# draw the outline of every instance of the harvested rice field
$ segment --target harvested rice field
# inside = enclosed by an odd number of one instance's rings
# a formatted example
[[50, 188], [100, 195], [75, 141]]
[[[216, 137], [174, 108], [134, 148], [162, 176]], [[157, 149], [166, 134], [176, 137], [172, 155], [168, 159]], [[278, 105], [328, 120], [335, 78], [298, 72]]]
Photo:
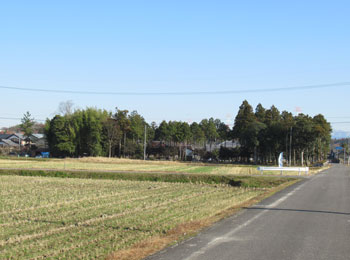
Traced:
[[[148, 161], [98, 157], [96, 158], [62, 159], [42, 159], [10, 158], [12, 159], [4, 158], [0, 159], [0, 168], [15, 169], [39, 169], [62, 170], [78, 170], [101, 171], [132, 172], [137, 172], [152, 173], [156, 172], [161, 173], [180, 173], [201, 174], [203, 173], [219, 175], [259, 175], [260, 173], [255, 166], [247, 165], [225, 164], [183, 163], [185, 162], [160, 161]], [[268, 171], [263, 173], [266, 175], [280, 175], [278, 171]], [[298, 175], [298, 172], [284, 172], [283, 175]], [[319, 169], [311, 169], [310, 174], [318, 173]]]
[[43, 177], [31, 177], [3, 175], [0, 179], [0, 259], [105, 259], [114, 255], [113, 253], [125, 250], [132, 247], [136, 244], [151, 238], [165, 235], [177, 226], [181, 224], [204, 220], [214, 216], [219, 213], [268, 192], [268, 188], [244, 188], [221, 185], [135, 181], [112, 180], [70, 179]]

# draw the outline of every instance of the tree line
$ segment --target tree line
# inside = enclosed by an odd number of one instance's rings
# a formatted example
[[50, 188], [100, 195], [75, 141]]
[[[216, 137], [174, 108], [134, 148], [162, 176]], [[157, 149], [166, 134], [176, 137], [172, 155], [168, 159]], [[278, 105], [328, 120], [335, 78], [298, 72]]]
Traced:
[[296, 116], [289, 112], [285, 111], [280, 112], [274, 105], [270, 109], [266, 109], [259, 103], [254, 112], [252, 106], [245, 100], [240, 107], [236, 117], [233, 129], [233, 137], [238, 139], [240, 143], [240, 155], [242, 159], [247, 161], [253, 157], [255, 162], [260, 164], [277, 163], [277, 159], [280, 152], [285, 152], [285, 155], [291, 165], [301, 164], [302, 165], [326, 160], [328, 155], [332, 129], [330, 124], [321, 113], [313, 117], [301, 113]]
[[[144, 144], [146, 139], [147, 157], [184, 160], [189, 159], [186, 153], [186, 149], [190, 149], [198, 158], [204, 159], [223, 160], [231, 162], [253, 162], [263, 164], [276, 163], [278, 154], [283, 151], [291, 164], [308, 164], [326, 159], [329, 148], [331, 129], [329, 122], [320, 114], [313, 117], [302, 114], [295, 116], [286, 111], [281, 112], [274, 106], [266, 110], [260, 103], [254, 111], [251, 105], [247, 101], [243, 101], [235, 119], [234, 126], [231, 128], [219, 119], [210, 118], [191, 123], [176, 121], [162, 121], [158, 126], [154, 121], [149, 125], [138, 112], [118, 109], [114, 113], [104, 110], [93, 108], [71, 111], [47, 120], [45, 124], [45, 133], [51, 154], [56, 157], [104, 156], [115, 157], [143, 158]], [[239, 146], [228, 148], [223, 146], [218, 149], [211, 149], [216, 145], [227, 140], [236, 140]]]

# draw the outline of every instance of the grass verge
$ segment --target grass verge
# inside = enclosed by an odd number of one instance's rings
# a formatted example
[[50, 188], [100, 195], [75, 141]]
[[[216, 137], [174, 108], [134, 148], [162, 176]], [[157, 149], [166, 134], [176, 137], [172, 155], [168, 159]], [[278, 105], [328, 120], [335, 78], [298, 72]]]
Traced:
[[36, 176], [45, 177], [73, 178], [92, 179], [119, 180], [142, 181], [162, 182], [181, 183], [195, 183], [218, 184], [223, 184], [238, 187], [244, 187], [267, 188], [274, 187], [287, 182], [294, 180], [294, 178], [284, 177], [258, 176], [219, 175], [205, 174], [195, 174], [173, 173], [132, 173], [104, 172], [82, 171], [68, 171], [46, 170], [0, 170], [0, 175]]

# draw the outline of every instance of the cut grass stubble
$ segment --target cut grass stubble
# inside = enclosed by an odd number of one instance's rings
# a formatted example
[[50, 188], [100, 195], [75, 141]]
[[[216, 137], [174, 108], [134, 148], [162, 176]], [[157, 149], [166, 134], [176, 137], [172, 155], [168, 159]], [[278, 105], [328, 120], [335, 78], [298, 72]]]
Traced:
[[57, 259], [106, 259], [140, 259], [160, 249], [175, 240], [181, 239], [236, 211], [241, 207], [249, 205], [276, 190], [295, 182], [292, 178], [267, 177], [253, 176], [257, 171], [255, 166], [209, 165], [198, 163], [156, 162], [98, 158], [66, 159], [11, 159], [0, 159], [0, 191], [0, 259], [40, 259], [44, 258]]
[[[99, 171], [122, 172], [163, 173], [181, 173], [200, 174], [204, 173], [214, 175], [258, 175], [261, 173], [257, 170], [257, 166], [248, 165], [226, 164], [212, 164], [185, 162], [159, 161], [148, 161], [124, 159], [95, 157], [71, 159], [50, 159], [18, 158], [0, 158], [0, 168], [13, 169], [39, 169], [43, 170], [47, 169], [60, 171], [65, 170]], [[269, 172], [264, 172], [264, 175], [279, 175], [279, 172], [271, 171]], [[284, 172], [283, 175], [298, 175], [298, 172]], [[311, 169], [310, 174], [317, 172], [317, 169]]]
[[50, 257], [54, 259], [71, 258], [98, 258], [103, 259], [115, 251], [126, 250], [131, 247], [149, 239], [164, 236], [183, 223], [193, 223], [202, 221], [219, 213], [265, 193], [268, 189], [260, 188], [246, 188], [218, 185], [118, 180], [97, 180], [10, 176], [2, 175], [0, 179], [1, 196], [0, 207], [0, 259], [12, 258], [19, 259]]

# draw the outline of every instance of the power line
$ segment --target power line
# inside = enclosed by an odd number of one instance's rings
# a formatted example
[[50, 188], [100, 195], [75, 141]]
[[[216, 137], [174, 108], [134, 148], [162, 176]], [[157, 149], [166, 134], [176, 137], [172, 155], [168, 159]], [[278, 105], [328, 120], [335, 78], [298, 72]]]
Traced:
[[17, 118], [7, 117], [0, 117], [0, 119], [11, 120], [21, 120], [21, 118]]
[[206, 91], [201, 91], [179, 92], [116, 92], [82, 91], [67, 90], [51, 89], [29, 88], [15, 87], [4, 86], [0, 86], [0, 89], [5, 89], [23, 91], [53, 93], [81, 94], [92, 95], [119, 95], [140, 96], [144, 96], [161, 95], [165, 96], [167, 95], [171, 96], [180, 95], [212, 95], [233, 94], [252, 93], [271, 92], [290, 91], [299, 90], [316, 89], [325, 88], [346, 86], [350, 86], [350, 82], [341, 82], [337, 83], [313, 85], [292, 87], [278, 88], [249, 89], [233, 90]]

